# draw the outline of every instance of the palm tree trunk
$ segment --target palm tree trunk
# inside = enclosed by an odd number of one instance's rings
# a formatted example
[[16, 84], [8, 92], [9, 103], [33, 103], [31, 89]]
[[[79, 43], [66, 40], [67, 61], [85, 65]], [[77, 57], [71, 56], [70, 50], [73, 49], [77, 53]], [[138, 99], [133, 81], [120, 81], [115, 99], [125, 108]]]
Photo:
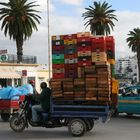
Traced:
[[138, 81], [140, 84], [140, 46], [138, 47], [137, 48], [137, 54], [138, 66], [138, 77], [139, 77]]
[[23, 39], [19, 37], [17, 37], [16, 40], [17, 54], [17, 63], [22, 63], [23, 49]]

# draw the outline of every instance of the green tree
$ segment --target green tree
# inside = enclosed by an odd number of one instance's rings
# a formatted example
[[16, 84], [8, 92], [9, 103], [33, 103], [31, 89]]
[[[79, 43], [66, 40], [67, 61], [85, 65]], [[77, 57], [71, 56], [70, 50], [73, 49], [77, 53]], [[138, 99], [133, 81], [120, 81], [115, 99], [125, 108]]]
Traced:
[[116, 11], [110, 8], [113, 6], [109, 5], [108, 4], [108, 3], [104, 1], [103, 3], [99, 2], [95, 2], [97, 1], [93, 2], [93, 6], [89, 6], [89, 8], [85, 8], [86, 12], [82, 14], [82, 17], [84, 17], [84, 20], [87, 20], [84, 25], [85, 27], [86, 25], [86, 29], [89, 25], [90, 26], [90, 30], [92, 34], [97, 35], [107, 35], [111, 33], [111, 29], [113, 30], [114, 25], [113, 20], [117, 21], [116, 15], [112, 14]]
[[140, 83], [140, 29], [138, 28], [134, 28], [133, 31], [129, 31], [128, 38], [126, 40], [128, 44], [129, 48], [131, 48], [132, 52], [136, 53], [137, 54], [137, 58], [138, 62], [137, 60], [138, 66], [139, 80]]
[[35, 0], [34, 2], [27, 3], [27, 0], [9, 0], [9, 2], [8, 3], [0, 2], [0, 5], [4, 7], [0, 8], [0, 20], [2, 21], [1, 30], [5, 30], [4, 31], [5, 36], [9, 35], [11, 41], [12, 38], [16, 43], [17, 51], [17, 63], [23, 62], [22, 61], [23, 49], [23, 45], [24, 41], [30, 38], [33, 32], [33, 30], [38, 30], [37, 27], [36, 23], [40, 24], [39, 18], [40, 19], [42, 18], [38, 15], [37, 14], [39, 11], [32, 9], [37, 6], [40, 6], [35, 4]]

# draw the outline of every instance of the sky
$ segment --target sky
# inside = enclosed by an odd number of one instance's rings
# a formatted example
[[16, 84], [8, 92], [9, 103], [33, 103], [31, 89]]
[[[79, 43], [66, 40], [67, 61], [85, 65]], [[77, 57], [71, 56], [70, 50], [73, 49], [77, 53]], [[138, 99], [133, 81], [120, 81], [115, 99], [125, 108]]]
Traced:
[[[71, 34], [79, 32], [85, 32], [90, 31], [89, 28], [85, 29], [84, 24], [85, 22], [82, 16], [82, 15], [85, 11], [85, 8], [88, 8], [89, 6], [93, 6], [93, 4], [94, 0], [49, 0], [49, 13], [50, 21], [49, 23], [50, 39], [52, 35]], [[133, 1], [131, 0], [106, 0], [106, 2], [110, 5], [112, 5], [111, 9], [117, 10], [113, 13], [117, 16], [118, 21], [114, 21], [115, 26], [113, 31], [109, 34], [114, 36], [115, 42], [116, 59], [120, 58], [125, 57], [133, 56], [134, 55], [129, 48], [126, 42], [126, 39], [128, 36], [129, 31], [131, 31], [135, 28], [140, 27], [140, 1], [138, 0]], [[36, 4], [37, 4], [41, 5], [35, 8], [40, 11], [39, 15], [41, 16], [41, 21], [40, 19], [41, 24], [37, 25], [38, 27], [38, 31], [34, 31], [32, 35], [29, 39], [24, 42], [23, 49], [23, 54], [26, 55], [30, 55], [37, 56], [38, 63], [41, 64], [47, 64], [48, 66], [48, 31], [47, 4], [47, 0], [36, 0]], [[0, 30], [0, 50], [3, 49], [7, 49], [9, 54], [16, 54], [16, 45], [14, 41], [9, 39], [9, 36], [5, 37], [3, 31]], [[1, 0], [1, 2], [8, 2], [8, 0]], [[28, 0], [29, 2], [35, 0]], [[104, 0], [99, 1], [104, 2]], [[1, 27], [1, 23], [0, 21], [0, 25]]]

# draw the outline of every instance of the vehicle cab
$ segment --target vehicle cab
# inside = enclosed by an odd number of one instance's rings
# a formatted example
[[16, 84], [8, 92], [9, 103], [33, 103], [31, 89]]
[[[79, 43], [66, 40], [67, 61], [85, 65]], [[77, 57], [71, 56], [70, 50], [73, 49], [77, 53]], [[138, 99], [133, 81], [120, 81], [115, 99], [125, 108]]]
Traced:
[[138, 87], [138, 85], [136, 86], [131, 86], [124, 88], [121, 94], [119, 94], [118, 101], [118, 113], [125, 113], [129, 115], [138, 114], [140, 114], [140, 84]]

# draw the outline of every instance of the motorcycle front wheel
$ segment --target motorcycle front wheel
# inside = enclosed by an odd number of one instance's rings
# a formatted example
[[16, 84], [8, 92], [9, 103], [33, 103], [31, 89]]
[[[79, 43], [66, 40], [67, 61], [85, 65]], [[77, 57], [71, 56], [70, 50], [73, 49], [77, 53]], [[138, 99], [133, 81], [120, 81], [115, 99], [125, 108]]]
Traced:
[[11, 117], [9, 122], [10, 124], [11, 129], [16, 132], [21, 132], [25, 129], [26, 125], [26, 123], [24, 119], [25, 118], [21, 118], [17, 115], [15, 115]]

